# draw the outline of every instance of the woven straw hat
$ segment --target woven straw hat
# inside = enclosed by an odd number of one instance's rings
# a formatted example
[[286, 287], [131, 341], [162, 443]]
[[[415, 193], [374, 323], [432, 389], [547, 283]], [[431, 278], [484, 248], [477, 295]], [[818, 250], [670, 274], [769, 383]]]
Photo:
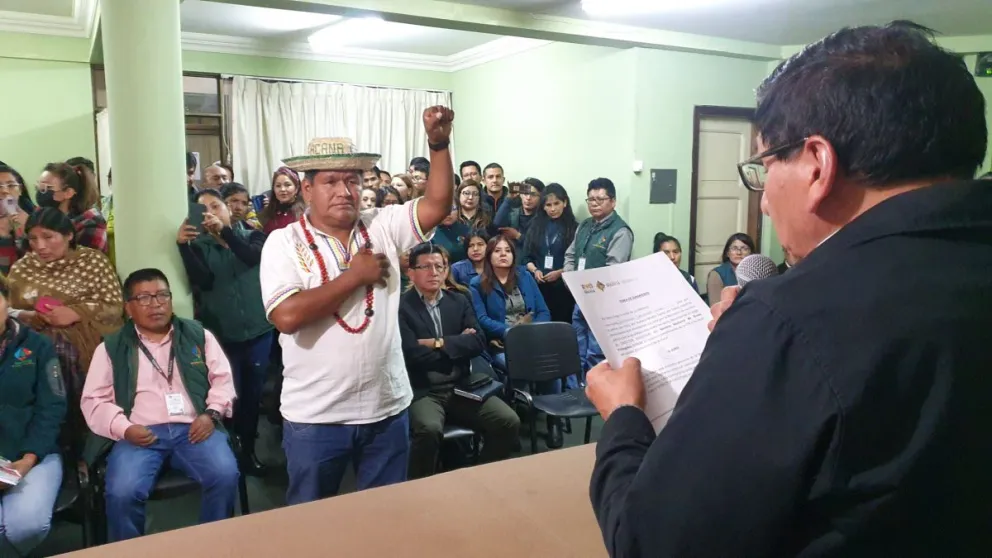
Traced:
[[370, 171], [382, 156], [378, 154], [355, 152], [353, 142], [347, 138], [316, 138], [309, 142], [306, 155], [288, 158], [284, 160], [284, 165], [297, 172], [338, 170]]

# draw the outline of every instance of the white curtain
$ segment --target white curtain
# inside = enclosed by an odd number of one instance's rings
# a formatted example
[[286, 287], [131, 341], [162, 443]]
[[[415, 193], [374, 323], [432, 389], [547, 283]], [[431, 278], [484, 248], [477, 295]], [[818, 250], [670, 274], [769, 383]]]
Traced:
[[305, 154], [308, 141], [318, 137], [344, 137], [353, 140], [357, 150], [383, 154], [378, 167], [394, 174], [406, 171], [410, 158], [427, 155], [428, 149], [422, 118], [424, 109], [438, 104], [451, 106], [451, 92], [383, 88], [334, 83], [269, 81], [235, 75], [233, 83], [232, 100], [233, 131], [232, 136], [233, 162], [236, 175], [244, 178], [244, 183], [254, 195], [270, 189], [271, 175], [284, 158]]

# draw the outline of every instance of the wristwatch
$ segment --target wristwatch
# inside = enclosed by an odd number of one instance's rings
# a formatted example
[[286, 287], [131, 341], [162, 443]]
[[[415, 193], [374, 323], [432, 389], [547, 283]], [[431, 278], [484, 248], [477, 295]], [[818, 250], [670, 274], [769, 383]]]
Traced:
[[220, 413], [213, 409], [208, 409], [205, 414], [209, 416], [216, 425], [220, 425], [222, 421], [222, 417]]
[[439, 350], [443, 348], [444, 346], [444, 339], [442, 338], [436, 338], [434, 341], [434, 348], [435, 350]]

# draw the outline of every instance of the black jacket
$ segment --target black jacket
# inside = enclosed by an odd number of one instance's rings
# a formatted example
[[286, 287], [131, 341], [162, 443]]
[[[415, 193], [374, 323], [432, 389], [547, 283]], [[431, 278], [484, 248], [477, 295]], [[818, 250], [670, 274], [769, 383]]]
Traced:
[[[469, 374], [471, 358], [482, 355], [486, 348], [486, 337], [478, 323], [474, 310], [465, 295], [454, 291], [446, 291], [440, 300], [439, 306], [444, 344], [443, 348], [439, 350], [418, 345], [418, 339], [435, 339], [434, 323], [424, 303], [416, 289], [412, 288], [401, 296], [399, 320], [405, 362], [415, 395], [420, 396], [432, 389], [453, 388], [456, 382]], [[476, 329], [476, 334], [461, 334], [466, 329]]]
[[666, 428], [656, 437], [643, 412], [621, 407], [604, 426], [590, 488], [593, 505], [611, 556], [689, 557], [814, 556], [986, 556], [992, 548], [992, 377], [988, 344], [992, 321], [992, 183], [962, 182], [935, 186], [899, 195], [873, 208], [834, 235], [784, 275], [749, 284], [719, 322]]

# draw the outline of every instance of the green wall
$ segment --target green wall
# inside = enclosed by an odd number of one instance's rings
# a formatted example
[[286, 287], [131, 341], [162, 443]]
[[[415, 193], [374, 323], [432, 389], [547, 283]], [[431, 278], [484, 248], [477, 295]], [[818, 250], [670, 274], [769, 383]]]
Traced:
[[[690, 215], [694, 108], [702, 105], [753, 108], [755, 104], [755, 89], [768, 72], [767, 62], [659, 50], [637, 49], [636, 83], [637, 99], [636, 158], [644, 162], [644, 172], [633, 178], [632, 202], [629, 214], [635, 225], [635, 256], [651, 253], [654, 233], [662, 231], [675, 236], [686, 244], [690, 236]], [[651, 168], [676, 169], [678, 178], [676, 204], [649, 204], [650, 172]], [[763, 236], [768, 237], [769, 225]]]
[[88, 63], [48, 61], [8, 58], [0, 58], [0, 75], [4, 76], [5, 87], [0, 88], [0, 105], [6, 107], [3, 125], [0, 129], [0, 159], [20, 171], [28, 185], [33, 186], [45, 164], [78, 156], [95, 159], [94, 119], [90, 67]]
[[593, 178], [606, 176], [617, 185], [620, 212], [626, 216], [630, 192], [631, 168], [634, 150], [635, 98], [634, 78], [636, 62], [636, 51], [556, 43], [456, 73], [454, 77], [454, 104], [457, 134], [456, 157], [460, 160], [476, 160], [484, 166], [490, 162], [500, 162], [509, 180], [520, 180], [533, 175], [547, 182], [558, 182], [565, 186], [579, 216], [587, 215], [584, 202], [587, 183]]
[[[547, 182], [560, 182], [567, 188], [580, 218], [587, 215], [584, 201], [586, 184], [593, 178], [606, 175], [618, 188], [618, 210], [635, 231], [635, 257], [649, 254], [654, 233], [664, 231], [686, 241], [689, 235], [693, 114], [695, 105], [754, 107], [754, 89], [769, 72], [768, 62], [648, 49], [617, 49], [557, 43], [456, 73], [454, 84], [458, 134], [457, 157], [486, 163], [495, 160], [502, 164], [511, 180], [533, 175]], [[650, 168], [673, 168], [678, 170], [677, 204], [649, 205]], [[643, 161], [644, 171], [637, 175], [632, 171], [635, 160]], [[768, 224], [765, 237], [777, 246]]]
[[402, 69], [327, 62], [296, 60], [268, 57], [260, 57], [230, 54], [222, 54], [185, 50], [183, 54], [183, 71], [264, 77], [329, 81], [416, 89], [451, 90], [453, 74], [445, 72]]

